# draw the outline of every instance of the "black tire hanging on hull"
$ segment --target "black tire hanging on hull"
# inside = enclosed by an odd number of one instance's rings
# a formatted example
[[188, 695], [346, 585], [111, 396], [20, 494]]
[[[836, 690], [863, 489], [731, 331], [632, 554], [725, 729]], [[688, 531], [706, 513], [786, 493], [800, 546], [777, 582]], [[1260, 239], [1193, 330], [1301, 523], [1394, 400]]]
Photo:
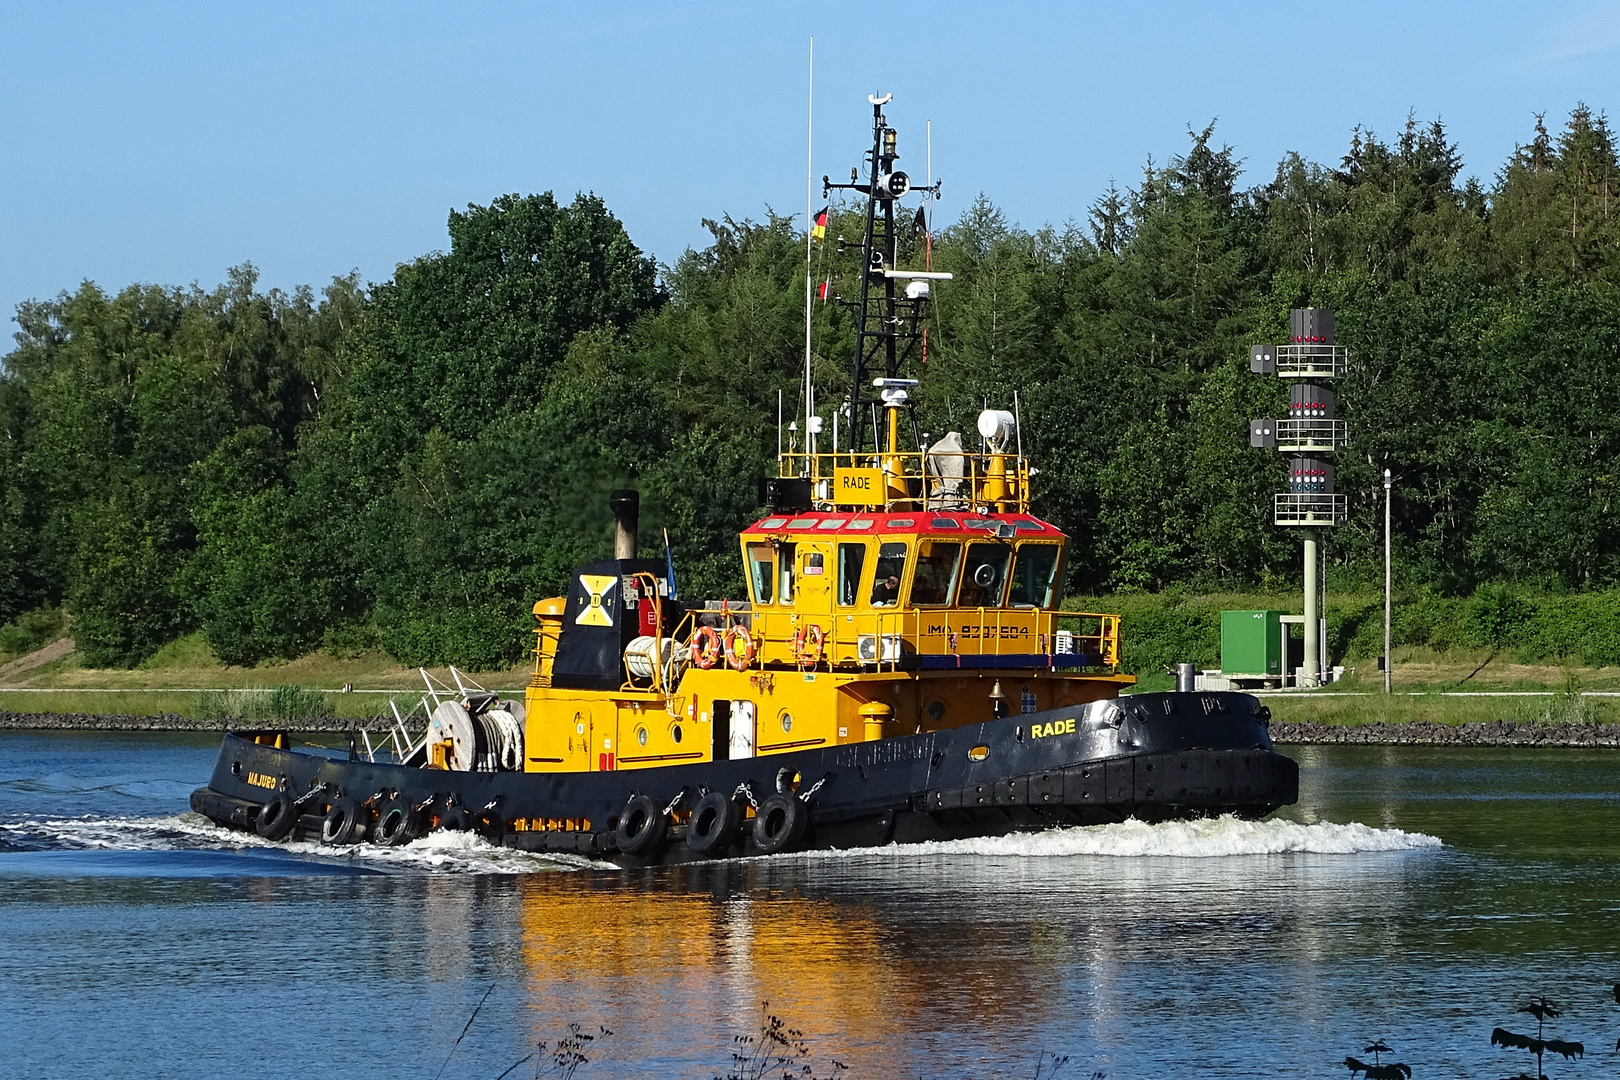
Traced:
[[335, 846], [358, 843], [365, 838], [368, 823], [365, 809], [357, 800], [347, 797], [339, 797], [331, 802], [330, 807], [322, 822], [321, 833], [321, 843]]
[[378, 818], [371, 831], [371, 838], [374, 843], [384, 846], [401, 846], [416, 838], [420, 832], [420, 815], [408, 801], [395, 799], [384, 802], [378, 808]]
[[506, 820], [497, 810], [487, 809], [477, 813], [473, 818], [473, 828], [476, 833], [493, 843], [499, 845], [506, 832]]
[[779, 792], [766, 798], [757, 809], [753, 829], [754, 844], [761, 854], [771, 855], [794, 850], [802, 840], [809, 823], [809, 808], [796, 794]]
[[292, 799], [283, 792], [274, 796], [260, 807], [256, 815], [254, 827], [258, 836], [271, 841], [278, 841], [288, 836], [292, 831], [296, 823], [298, 815], [297, 807]]
[[663, 839], [667, 829], [667, 820], [657, 804], [646, 795], [635, 795], [628, 801], [621, 813], [613, 834], [620, 853], [634, 857], [644, 855], [654, 850]]
[[456, 802], [451, 801], [447, 806], [445, 811], [439, 816], [436, 828], [439, 831], [468, 831], [472, 825], [472, 820], [470, 814]]
[[731, 845], [737, 834], [742, 820], [741, 809], [733, 799], [717, 791], [711, 791], [703, 796], [693, 809], [686, 835], [687, 846], [696, 854], [705, 857], [718, 855]]

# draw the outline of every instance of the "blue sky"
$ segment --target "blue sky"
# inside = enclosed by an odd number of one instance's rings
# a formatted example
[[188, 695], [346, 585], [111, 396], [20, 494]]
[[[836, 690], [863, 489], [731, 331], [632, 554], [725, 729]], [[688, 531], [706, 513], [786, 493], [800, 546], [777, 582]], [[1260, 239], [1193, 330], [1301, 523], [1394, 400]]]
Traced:
[[1393, 135], [1408, 114], [1445, 119], [1472, 173], [1487, 181], [1544, 110], [1554, 127], [1580, 99], [1600, 110], [1620, 110], [1620, 3], [1400, 3], [860, 4], [346, 4], [0, 3], [0, 114], [6, 146], [0, 176], [0, 310], [94, 280], [112, 290], [134, 281], [214, 286], [232, 264], [253, 261], [267, 286], [315, 285], [356, 267], [368, 281], [387, 278], [396, 263], [445, 246], [446, 211], [511, 191], [598, 192], [644, 250], [667, 262], [706, 240], [701, 218], [804, 211], [806, 43], [813, 33], [816, 51], [815, 175], [846, 173], [867, 141], [869, 91], [894, 92], [889, 118], [901, 131], [902, 167], [922, 174], [924, 120], [933, 120], [934, 172], [944, 178], [947, 220], [982, 190], [1025, 227], [1078, 219], [1111, 181], [1133, 185], [1148, 154], [1161, 160], [1186, 146], [1186, 128], [1219, 118], [1218, 135], [1245, 159], [1248, 182], [1267, 179], [1286, 150], [1336, 163], [1357, 123]]

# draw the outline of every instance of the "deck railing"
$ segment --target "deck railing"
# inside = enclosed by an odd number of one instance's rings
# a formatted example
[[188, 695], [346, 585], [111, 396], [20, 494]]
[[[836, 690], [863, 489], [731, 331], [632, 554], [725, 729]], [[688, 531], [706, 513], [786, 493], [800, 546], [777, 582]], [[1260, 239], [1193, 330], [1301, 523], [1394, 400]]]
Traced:
[[[691, 641], [701, 626], [715, 630], [724, 644], [733, 626], [746, 628], [754, 651], [742, 671], [782, 668], [893, 671], [911, 668], [921, 657], [955, 657], [962, 661], [1001, 657], [1042, 657], [1034, 666], [1115, 668], [1119, 662], [1121, 617], [1115, 614], [1035, 611], [1028, 609], [905, 609], [855, 614], [851, 619], [779, 609], [757, 610], [741, 605], [689, 610], [670, 634], [668, 649], [645, 675], [627, 675], [622, 689], [669, 693], [691, 661]], [[818, 648], [801, 632], [813, 624], [823, 632]], [[722, 646], [715, 667], [728, 664], [734, 654]], [[950, 628], [944, 633], [926, 631], [943, 625]]]
[[[874, 509], [892, 512], [1029, 512], [1031, 469], [1026, 459], [1015, 453], [996, 454], [907, 452], [885, 453], [813, 453], [785, 450], [778, 458], [779, 476], [810, 481], [812, 499], [818, 506]], [[857, 490], [840, 490], [840, 480], [851, 475], [872, 484]]]

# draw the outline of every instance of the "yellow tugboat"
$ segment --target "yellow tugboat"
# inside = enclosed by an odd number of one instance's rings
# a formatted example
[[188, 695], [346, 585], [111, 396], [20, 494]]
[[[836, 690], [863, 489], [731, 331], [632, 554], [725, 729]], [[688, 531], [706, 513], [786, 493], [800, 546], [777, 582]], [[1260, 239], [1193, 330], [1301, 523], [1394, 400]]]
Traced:
[[899, 374], [920, 337], [932, 284], [949, 276], [897, 265], [896, 204], [911, 190], [878, 99], [866, 180], [823, 187], [858, 191], [867, 201], [856, 333], [847, 445], [820, 450], [814, 416], [807, 416], [804, 447], [784, 449], [762, 495], [768, 512], [739, 534], [747, 598], [689, 604], [677, 595], [672, 561], [637, 558], [638, 494], [621, 490], [609, 499], [617, 521], [614, 558], [578, 568], [566, 596], [536, 602], [535, 669], [522, 703], [469, 689], [434, 702], [422, 741], [344, 760], [294, 750], [285, 731], [228, 734], [209, 785], [193, 793], [192, 807], [216, 821], [275, 839], [306, 833], [329, 843], [404, 843], [431, 829], [473, 829], [514, 848], [589, 854], [631, 865], [996, 834], [1137, 817], [1152, 820], [1229, 813], [1258, 817], [1297, 799], [1297, 765], [1272, 751], [1264, 706], [1249, 694], [1174, 692], [1120, 696], [1136, 679], [1119, 671], [1120, 618], [1059, 610], [1067, 537], [1029, 512], [1033, 469], [1022, 452], [1017, 412], [984, 411], [972, 452], [955, 431], [928, 446], [902, 450], [914, 381]]

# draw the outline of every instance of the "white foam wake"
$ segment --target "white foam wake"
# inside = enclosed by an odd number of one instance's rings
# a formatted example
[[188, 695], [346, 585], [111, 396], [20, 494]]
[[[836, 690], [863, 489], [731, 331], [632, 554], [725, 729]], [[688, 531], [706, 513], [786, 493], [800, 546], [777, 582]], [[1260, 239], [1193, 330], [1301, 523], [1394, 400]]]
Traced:
[[[1396, 829], [1376, 829], [1360, 823], [1339, 824], [1324, 822], [1305, 824], [1283, 820], [1250, 821], [1226, 816], [1214, 819], [1151, 824], [1135, 820], [1095, 826], [1072, 827], [1003, 836], [891, 846], [878, 850], [891, 855], [965, 854], [987, 856], [1032, 857], [1090, 856], [1207, 858], [1304, 853], [1341, 855], [1437, 848], [1444, 845], [1438, 837]], [[874, 854], [871, 849], [811, 853], [811, 857], [848, 857]]]
[[499, 847], [472, 833], [435, 832], [396, 849], [367, 844], [336, 847], [308, 841], [272, 843], [250, 833], [223, 828], [192, 812], [172, 817], [35, 819], [0, 826], [19, 839], [41, 841], [53, 848], [138, 851], [278, 849], [297, 856], [332, 864], [348, 863], [368, 869], [402, 873], [519, 874], [550, 871], [617, 867], [572, 854], [534, 853]]

